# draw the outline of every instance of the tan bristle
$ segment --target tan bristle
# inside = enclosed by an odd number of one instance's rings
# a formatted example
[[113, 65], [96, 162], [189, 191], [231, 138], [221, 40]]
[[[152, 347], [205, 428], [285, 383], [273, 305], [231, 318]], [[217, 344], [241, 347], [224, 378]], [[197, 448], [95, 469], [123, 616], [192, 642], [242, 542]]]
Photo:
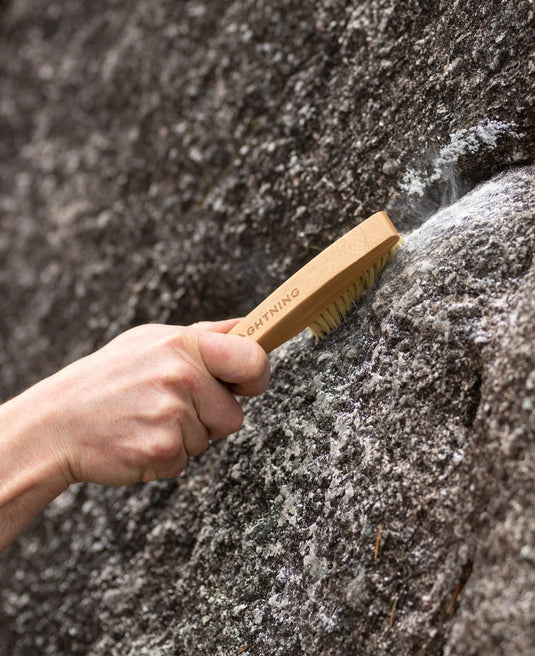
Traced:
[[313, 335], [319, 340], [323, 338], [340, 324], [350, 310], [353, 305], [360, 296], [365, 288], [372, 288], [378, 275], [384, 268], [394, 257], [401, 243], [399, 240], [398, 243], [391, 249], [370, 268], [366, 271], [344, 292], [311, 323], [309, 328]]

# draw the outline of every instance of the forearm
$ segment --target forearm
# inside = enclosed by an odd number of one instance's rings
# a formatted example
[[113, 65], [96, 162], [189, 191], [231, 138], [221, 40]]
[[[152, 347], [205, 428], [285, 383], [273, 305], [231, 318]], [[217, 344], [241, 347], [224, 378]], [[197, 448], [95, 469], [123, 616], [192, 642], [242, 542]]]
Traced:
[[32, 388], [23, 394], [0, 406], [0, 551], [9, 545], [34, 517], [51, 501], [68, 487], [68, 482], [63, 474], [61, 453], [56, 447], [54, 436], [54, 425], [55, 417], [53, 405], [46, 398], [46, 383], [40, 383], [41, 387]]

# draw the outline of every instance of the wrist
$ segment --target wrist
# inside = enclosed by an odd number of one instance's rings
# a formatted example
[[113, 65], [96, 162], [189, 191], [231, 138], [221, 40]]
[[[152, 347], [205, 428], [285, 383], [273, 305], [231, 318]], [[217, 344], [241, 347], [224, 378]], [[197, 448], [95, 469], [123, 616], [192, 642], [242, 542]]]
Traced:
[[48, 490], [56, 496], [70, 485], [69, 470], [59, 436], [59, 421], [58, 404], [46, 392], [46, 381], [40, 383], [0, 406], [0, 481], [0, 500], [7, 496], [17, 495], [29, 490], [38, 488]]
[[54, 405], [49, 403], [37, 386], [0, 406], [0, 551], [8, 545], [40, 511], [69, 486], [68, 469], [63, 466], [64, 458], [54, 434], [57, 429]]

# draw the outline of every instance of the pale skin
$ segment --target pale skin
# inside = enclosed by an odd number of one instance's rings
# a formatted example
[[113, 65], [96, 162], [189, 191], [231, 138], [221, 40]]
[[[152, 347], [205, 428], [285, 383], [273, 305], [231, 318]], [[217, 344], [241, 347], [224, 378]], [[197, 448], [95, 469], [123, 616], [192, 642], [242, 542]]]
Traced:
[[261, 394], [267, 386], [270, 374], [269, 361], [263, 349], [250, 339], [226, 334], [238, 320], [229, 320], [186, 327], [151, 324], [128, 330], [94, 353], [73, 363], [0, 406], [0, 550], [4, 549], [43, 508], [72, 484], [84, 481], [115, 486], [177, 476], [185, 469], [188, 458], [202, 454], [212, 441], [235, 432], [242, 424], [244, 411], [234, 395], [253, 396]]

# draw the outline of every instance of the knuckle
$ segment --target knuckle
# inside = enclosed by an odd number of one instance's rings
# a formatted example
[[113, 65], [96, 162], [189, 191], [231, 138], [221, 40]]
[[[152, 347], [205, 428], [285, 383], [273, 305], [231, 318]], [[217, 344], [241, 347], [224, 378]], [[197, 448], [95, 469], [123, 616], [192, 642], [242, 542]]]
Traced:
[[190, 365], [186, 364], [182, 364], [179, 368], [178, 375], [178, 379], [181, 389], [187, 390], [191, 392], [195, 392], [199, 389], [200, 385], [200, 375], [196, 368]]
[[172, 387], [175, 383], [176, 377], [176, 373], [171, 366], [162, 366], [156, 375], [156, 382], [159, 387], [166, 387], [164, 388]]
[[195, 393], [202, 387], [202, 377], [200, 371], [192, 364], [183, 360], [167, 362], [160, 366], [153, 375], [153, 386], [159, 389], [170, 390], [180, 390], [180, 392]]
[[171, 394], [160, 394], [152, 403], [148, 414], [150, 419], [155, 423], [166, 423], [180, 416], [180, 406], [177, 399]]
[[147, 457], [150, 462], [164, 464], [175, 462], [179, 457], [182, 450], [182, 441], [180, 433], [178, 430], [173, 431], [169, 430], [161, 433], [152, 441], [148, 447]]
[[177, 376], [176, 368], [171, 365], [171, 363], [164, 363], [157, 368], [153, 375], [153, 381], [155, 386], [167, 388], [171, 387], [175, 384]]

